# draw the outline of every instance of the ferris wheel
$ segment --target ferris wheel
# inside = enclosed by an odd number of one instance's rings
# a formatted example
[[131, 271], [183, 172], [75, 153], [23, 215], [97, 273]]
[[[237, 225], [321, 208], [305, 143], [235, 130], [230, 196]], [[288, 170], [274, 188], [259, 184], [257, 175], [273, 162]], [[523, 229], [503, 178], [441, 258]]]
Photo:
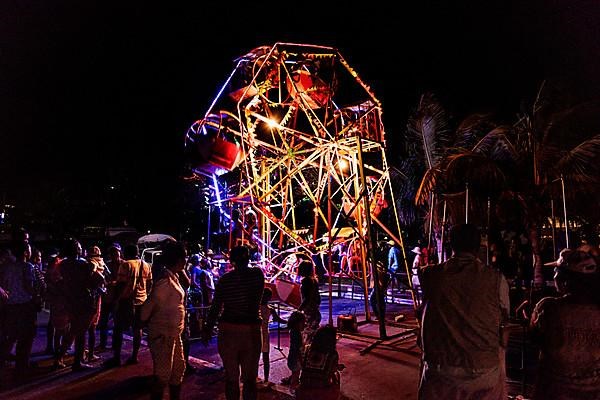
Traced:
[[[342, 243], [352, 243], [353, 276], [367, 280], [373, 265], [375, 238], [379, 231], [402, 245], [401, 231], [390, 182], [390, 169], [386, 160], [385, 133], [380, 102], [336, 48], [294, 43], [277, 43], [271, 46], [259, 47], [236, 59], [234, 68], [203, 117], [192, 124], [186, 135], [185, 142], [187, 158], [194, 173], [208, 177], [216, 182], [227, 181], [227, 187], [234, 192], [218, 196], [216, 203], [225, 210], [239, 209], [235, 217], [230, 217], [230, 246], [236, 242], [251, 243], [258, 255], [255, 262], [263, 268], [268, 279], [294, 275], [298, 260], [307, 259], [329, 262], [333, 246]], [[250, 230], [246, 220], [250, 212], [255, 216]]]

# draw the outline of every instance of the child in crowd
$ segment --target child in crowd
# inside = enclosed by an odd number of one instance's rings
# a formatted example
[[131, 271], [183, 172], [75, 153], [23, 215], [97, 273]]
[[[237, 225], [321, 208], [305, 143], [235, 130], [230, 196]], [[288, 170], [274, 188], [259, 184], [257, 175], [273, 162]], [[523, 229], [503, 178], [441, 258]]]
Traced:
[[319, 328], [316, 332], [311, 343], [306, 346], [301, 366], [300, 385], [296, 393], [296, 399], [301, 400], [315, 399], [332, 400], [338, 399], [340, 394], [340, 381], [339, 372], [345, 368], [344, 364], [339, 364], [339, 355], [336, 349], [337, 334], [335, 327], [326, 325]]
[[264, 375], [263, 384], [269, 386], [270, 362], [270, 347], [269, 324], [271, 319], [276, 322], [287, 324], [288, 322], [280, 317], [276, 310], [269, 303], [272, 298], [272, 291], [269, 287], [265, 287], [263, 293], [260, 310], [262, 321], [261, 331], [262, 335], [262, 350], [263, 369]]
[[290, 333], [290, 343], [287, 362], [287, 365], [291, 372], [291, 375], [283, 379], [281, 383], [285, 385], [289, 385], [293, 389], [298, 387], [301, 368], [301, 363], [303, 344], [302, 333], [306, 323], [306, 317], [301, 311], [294, 311], [290, 316], [288, 322], [288, 326]]
[[314, 272], [314, 266], [312, 262], [313, 261], [305, 260], [298, 265], [298, 275], [302, 278], [300, 287], [301, 295], [301, 304], [298, 309], [306, 315], [306, 322], [304, 332], [304, 341], [308, 343], [312, 338], [312, 336], [319, 326], [321, 319], [320, 307], [321, 299], [319, 289], [319, 284]]

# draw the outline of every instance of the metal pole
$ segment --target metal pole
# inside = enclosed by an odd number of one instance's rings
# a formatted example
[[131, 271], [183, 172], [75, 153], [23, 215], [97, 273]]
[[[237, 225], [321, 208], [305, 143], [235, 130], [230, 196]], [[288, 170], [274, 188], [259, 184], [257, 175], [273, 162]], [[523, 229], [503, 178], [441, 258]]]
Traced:
[[556, 238], [556, 234], [555, 225], [556, 221], [554, 205], [554, 199], [551, 199], [551, 215], [552, 213], [551, 220], [551, 230], [552, 234], [553, 252], [553, 260], [557, 259]]
[[332, 310], [333, 306], [332, 299], [332, 276], [333, 272], [332, 263], [332, 235], [331, 228], [332, 230], [331, 222], [332, 216], [331, 183], [331, 175], [329, 175], [328, 180], [327, 186], [328, 196], [327, 222], [328, 226], [328, 272], [329, 294], [329, 325], [333, 327], [333, 319]]
[[488, 195], [487, 202], [487, 234], [486, 255], [486, 265], [490, 266], [490, 215], [491, 201], [489, 196]]
[[441, 236], [441, 247], [440, 245], [441, 250], [441, 254], [439, 257], [440, 262], [444, 262], [445, 260], [445, 252], [444, 245], [445, 235], [446, 215], [446, 210], [447, 202], [448, 201], [444, 200], [443, 207], [442, 225]]
[[431, 201], [429, 221], [428, 236], [428, 244], [427, 246], [428, 252], [431, 247], [432, 228], [433, 222], [433, 216], [435, 200], [435, 195], [432, 191], [431, 196]]
[[[277, 345], [276, 349], [280, 350], [281, 351], [282, 350], [281, 345], [281, 325], [278, 319], [277, 324]], [[281, 307], [281, 303], [279, 300], [277, 303], [277, 315], [280, 315]]]
[[366, 232], [364, 236], [365, 240], [366, 248], [371, 263], [374, 282], [374, 287], [378, 311], [378, 319], [380, 339], [384, 339], [387, 338], [385, 323], [384, 306], [383, 302], [385, 299], [382, 292], [382, 288], [379, 276], [379, 272], [376, 264], [376, 260], [372, 240], [372, 231], [368, 190], [364, 173], [364, 168], [362, 156], [362, 140], [360, 134], [357, 137], [357, 144], [359, 167], [363, 201], [366, 226]]
[[468, 224], [469, 210], [469, 191], [468, 182], [466, 183], [465, 200], [465, 224]]
[[211, 226], [211, 206], [209, 203], [208, 207], [207, 226], [207, 236], [205, 245], [205, 249], [207, 252], [210, 247]]
[[230, 252], [233, 246], [233, 242], [232, 244], [233, 238], [233, 204], [231, 200], [229, 200], [229, 211], [230, 219], [228, 248], [228, 252]]
[[561, 175], [560, 179], [561, 181], [562, 190], [563, 206], [564, 218], [565, 228], [565, 232], [566, 248], [569, 248], [568, 224], [567, 214], [566, 203], [564, 177]]

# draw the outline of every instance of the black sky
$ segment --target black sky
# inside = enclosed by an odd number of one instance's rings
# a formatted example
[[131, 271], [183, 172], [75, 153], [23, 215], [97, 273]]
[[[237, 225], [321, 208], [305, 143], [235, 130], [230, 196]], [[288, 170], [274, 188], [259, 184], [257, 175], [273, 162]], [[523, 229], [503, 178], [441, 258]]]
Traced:
[[281, 42], [311, 43], [336, 47], [383, 102], [387, 137], [401, 135], [406, 117], [422, 92], [433, 91], [456, 116], [476, 111], [492, 111], [507, 119], [519, 113], [520, 102], [531, 98], [544, 79], [564, 82], [581, 98], [598, 96], [600, 85], [600, 1], [547, 0], [535, 1], [412, 2], [303, 2], [260, 3], [196, 2], [194, 6], [138, 1], [111, 2], [3, 0], [0, 7], [0, 199], [25, 205], [44, 201], [47, 188], [91, 183], [99, 188], [128, 181], [132, 192], [148, 190], [148, 208], [168, 216], [170, 202], [181, 165], [182, 138], [189, 125], [204, 114], [220, 85], [233, 69], [233, 59], [256, 47]]

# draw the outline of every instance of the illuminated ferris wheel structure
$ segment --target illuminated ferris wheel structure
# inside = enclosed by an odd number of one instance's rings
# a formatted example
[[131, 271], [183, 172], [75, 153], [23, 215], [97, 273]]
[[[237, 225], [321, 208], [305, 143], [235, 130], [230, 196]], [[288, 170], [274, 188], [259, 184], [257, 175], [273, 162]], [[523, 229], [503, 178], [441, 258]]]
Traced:
[[400, 226], [390, 181], [390, 172], [385, 153], [385, 135], [380, 102], [337, 50], [331, 47], [289, 43], [277, 43], [272, 46], [259, 47], [235, 60], [235, 67], [202, 119], [195, 122], [186, 133], [186, 151], [194, 173], [209, 177], [218, 185], [219, 180], [233, 176], [237, 182], [233, 196], [217, 196], [215, 203], [226, 211], [234, 205], [240, 209], [240, 219], [252, 217], [253, 222], [249, 229], [241, 229], [241, 235], [230, 233], [230, 243], [241, 240], [255, 245], [260, 256], [258, 262], [270, 281], [285, 276], [293, 279], [298, 260], [304, 258], [325, 260], [323, 267], [331, 272], [331, 253], [338, 250], [342, 253], [342, 273], [363, 280], [366, 295], [369, 277], [373, 272], [375, 245], [374, 232], [380, 232], [396, 241], [404, 251]]

